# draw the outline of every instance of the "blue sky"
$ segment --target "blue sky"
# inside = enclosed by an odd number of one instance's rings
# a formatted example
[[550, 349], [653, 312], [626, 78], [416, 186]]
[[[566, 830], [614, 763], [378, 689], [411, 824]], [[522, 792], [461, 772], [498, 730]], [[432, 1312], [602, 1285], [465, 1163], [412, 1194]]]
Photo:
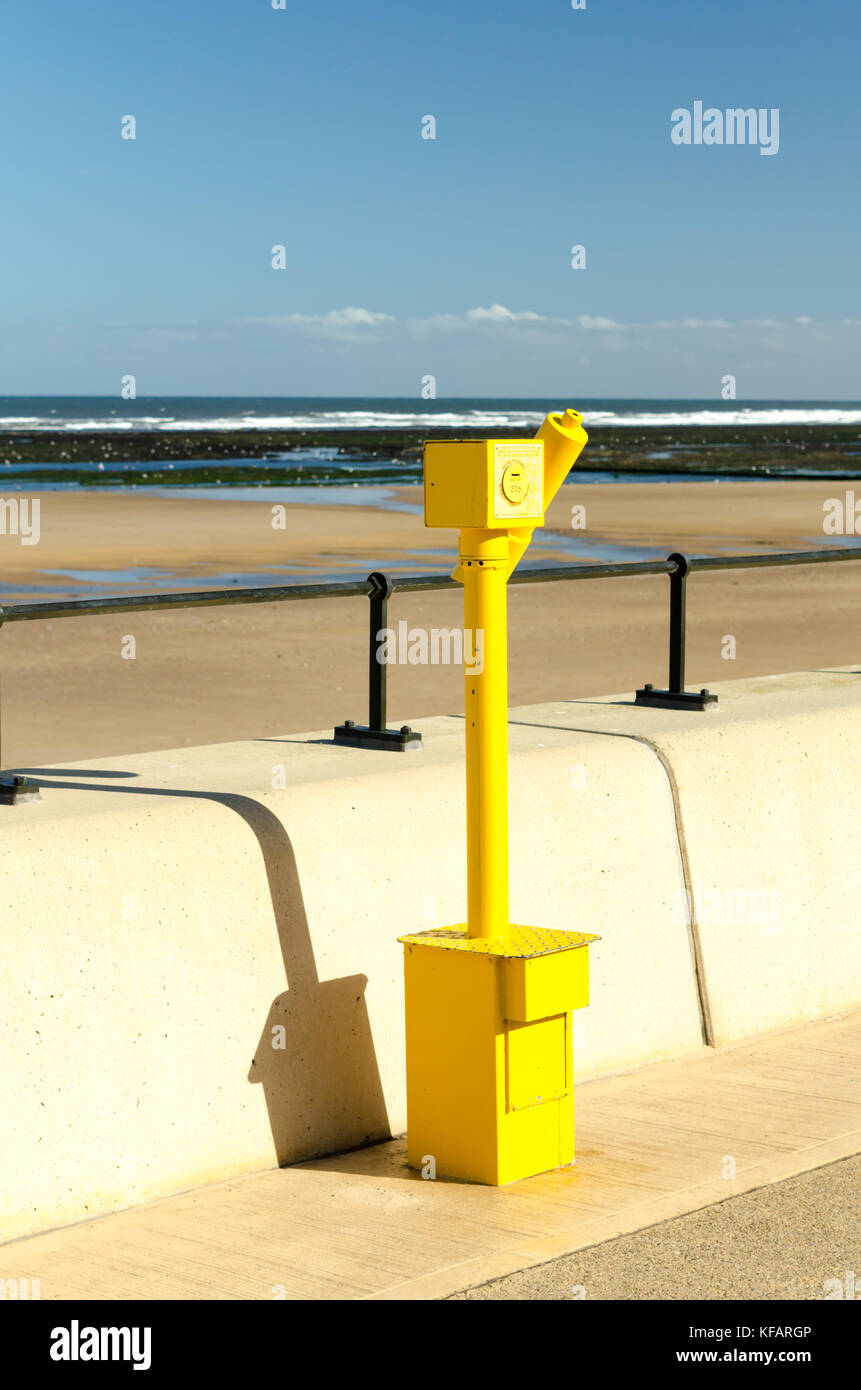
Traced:
[[[119, 393], [121, 376], [134, 372], [140, 393], [418, 395], [423, 375], [436, 376], [439, 395], [716, 396], [731, 372], [740, 398], [861, 397], [861, 276], [858, 265], [861, 7], [849, 0], [590, 0], [577, 12], [568, 0], [440, 0], [436, 3], [288, 0], [280, 11], [267, 0], [91, 0], [83, 7], [51, 0], [6, 11], [0, 66], [2, 314], [0, 393]], [[768, 157], [751, 145], [677, 146], [670, 138], [671, 112], [702, 100], [707, 108], [779, 108], [779, 152]], [[287, 270], [272, 270], [271, 247], [287, 246]], [[573, 244], [586, 246], [586, 269], [569, 266]], [[436, 117], [437, 139], [420, 138], [424, 115]], [[136, 140], [121, 140], [121, 118], [136, 119]]]

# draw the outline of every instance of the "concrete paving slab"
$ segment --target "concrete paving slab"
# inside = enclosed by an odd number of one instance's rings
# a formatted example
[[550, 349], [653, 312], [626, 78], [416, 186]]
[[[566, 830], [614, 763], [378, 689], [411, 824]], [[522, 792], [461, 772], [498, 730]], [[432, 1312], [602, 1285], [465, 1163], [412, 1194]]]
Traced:
[[[204, 1188], [95, 1221], [7, 1244], [0, 1249], [0, 1278], [39, 1278], [42, 1299], [98, 1299], [405, 1300], [436, 1299], [631, 1233], [666, 1222], [861, 1152], [861, 1012], [735, 1047], [578, 1086], [578, 1163], [503, 1189], [423, 1179], [405, 1167], [405, 1143], [396, 1141]], [[733, 1287], [715, 1275], [715, 1287]]]

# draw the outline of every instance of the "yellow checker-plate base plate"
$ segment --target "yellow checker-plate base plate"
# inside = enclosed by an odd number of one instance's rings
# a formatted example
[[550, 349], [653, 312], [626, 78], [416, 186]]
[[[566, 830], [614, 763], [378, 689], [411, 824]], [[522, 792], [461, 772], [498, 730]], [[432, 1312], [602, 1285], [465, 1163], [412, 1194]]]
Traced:
[[591, 934], [569, 932], [512, 924], [506, 937], [501, 939], [470, 937], [465, 925], [410, 934], [397, 938], [402, 944], [430, 946], [509, 958], [532, 958], [586, 946], [601, 938]]

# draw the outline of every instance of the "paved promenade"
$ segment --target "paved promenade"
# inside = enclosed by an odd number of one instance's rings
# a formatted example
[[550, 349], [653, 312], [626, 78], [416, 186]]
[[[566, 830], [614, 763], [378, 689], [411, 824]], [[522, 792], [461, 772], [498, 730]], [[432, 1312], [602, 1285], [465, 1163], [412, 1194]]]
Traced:
[[[655, 1280], [696, 1278], [698, 1294], [680, 1284], [676, 1297], [751, 1297], [751, 1269], [777, 1290], [787, 1270], [812, 1259], [794, 1297], [821, 1297], [823, 1279], [841, 1276], [857, 1245], [857, 1224], [838, 1249], [825, 1222], [815, 1258], [803, 1253], [811, 1231], [768, 1185], [833, 1164], [814, 1180], [825, 1184], [822, 1212], [857, 1190], [853, 1169], [839, 1161], [861, 1153], [861, 1012], [741, 1046], [582, 1085], [577, 1091], [578, 1161], [575, 1165], [502, 1189], [423, 1179], [406, 1168], [402, 1140], [214, 1186], [0, 1247], [0, 1278], [39, 1278], [42, 1299], [437, 1299], [644, 1230], [637, 1247], [619, 1243], [614, 1274], [612, 1246], [568, 1262], [561, 1276], [573, 1284], [592, 1284], [591, 1297], [632, 1297], [655, 1297]], [[520, 1276], [539, 1297], [561, 1297], [552, 1268]], [[741, 1205], [725, 1200], [766, 1188]], [[628, 1249], [640, 1251], [621, 1278]], [[697, 1231], [723, 1236], [697, 1244]], [[749, 1214], [767, 1213], [759, 1231]], [[677, 1222], [694, 1211], [700, 1224]]]

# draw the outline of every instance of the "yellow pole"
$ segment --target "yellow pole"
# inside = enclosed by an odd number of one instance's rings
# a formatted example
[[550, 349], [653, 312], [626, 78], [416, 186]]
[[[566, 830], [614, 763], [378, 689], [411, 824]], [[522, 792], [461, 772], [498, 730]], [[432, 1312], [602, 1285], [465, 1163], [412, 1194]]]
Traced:
[[[508, 743], [507, 672], [507, 580], [532, 538], [534, 524], [491, 529], [461, 527], [458, 563], [455, 574], [464, 584], [464, 626], [475, 653], [483, 643], [483, 668], [481, 674], [465, 669], [467, 847], [467, 935], [500, 942], [509, 935]], [[543, 442], [543, 496], [545, 508], [555, 494], [587, 439], [580, 414], [569, 409], [563, 414], [549, 414], [536, 437]]]
[[551, 414], [535, 440], [429, 440], [425, 447], [425, 525], [460, 531], [459, 558], [453, 576], [464, 588], [467, 859], [467, 922], [404, 935], [408, 1131], [407, 1162], [425, 1175], [502, 1185], [573, 1162], [574, 1156], [574, 1099], [572, 1087], [572, 1013], [588, 1003], [588, 947], [595, 936], [509, 922], [507, 582], [553, 497], [587, 439], [578, 413]]
[[507, 633], [507, 587], [509, 551], [507, 534], [496, 531], [465, 529], [461, 531], [460, 558], [464, 590], [464, 626], [474, 654], [482, 656], [481, 669], [465, 670], [467, 863], [467, 926], [469, 936], [501, 941], [509, 934]]

